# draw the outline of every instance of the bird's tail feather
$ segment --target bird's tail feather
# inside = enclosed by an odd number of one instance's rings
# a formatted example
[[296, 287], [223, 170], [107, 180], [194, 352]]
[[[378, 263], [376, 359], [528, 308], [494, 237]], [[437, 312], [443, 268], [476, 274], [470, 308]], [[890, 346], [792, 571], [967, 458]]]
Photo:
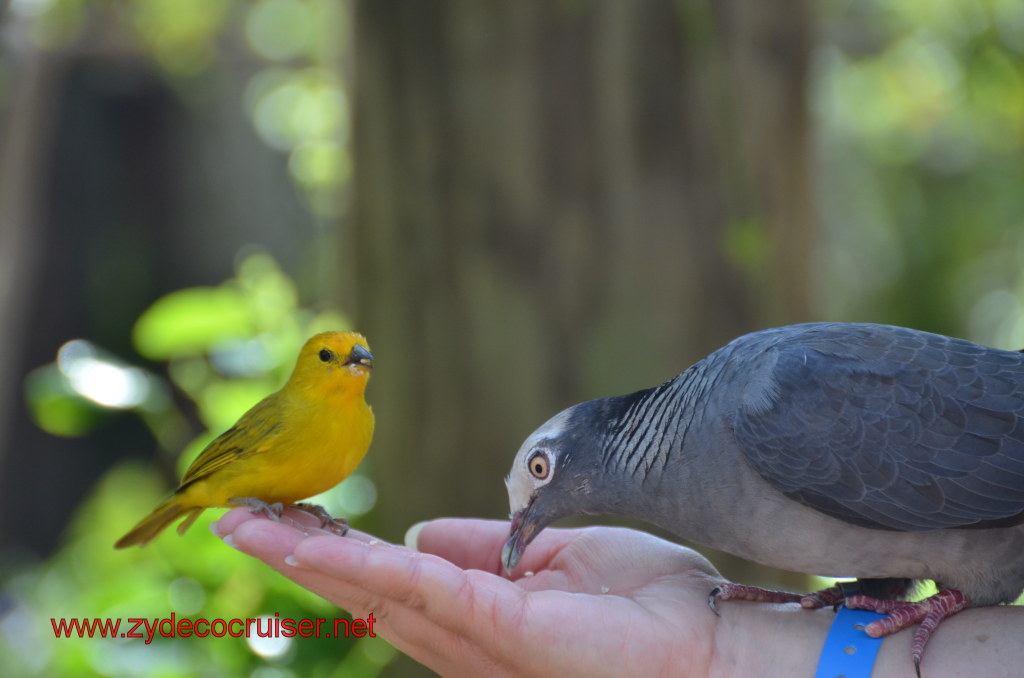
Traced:
[[180, 496], [172, 496], [155, 509], [113, 545], [118, 549], [136, 545], [144, 545], [154, 538], [171, 523], [182, 515], [189, 514], [178, 528], [179, 534], [183, 534], [203, 510], [203, 507], [183, 506], [180, 502]]

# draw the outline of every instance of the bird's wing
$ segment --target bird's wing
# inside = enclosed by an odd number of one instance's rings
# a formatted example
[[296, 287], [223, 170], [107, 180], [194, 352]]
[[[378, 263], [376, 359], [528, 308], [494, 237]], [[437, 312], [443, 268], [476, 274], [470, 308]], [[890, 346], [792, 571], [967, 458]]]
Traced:
[[236, 460], [253, 455], [269, 448], [282, 430], [276, 414], [271, 395], [253, 407], [233, 426], [215, 439], [207, 446], [186, 471], [180, 484], [179, 490], [196, 481], [210, 475]]
[[863, 326], [845, 330], [838, 327], [778, 342], [756, 359], [752, 378], [733, 419], [734, 435], [753, 468], [785, 495], [844, 521], [867, 527], [908, 531], [960, 527], [991, 527], [1024, 523], [1024, 355], [984, 348], [966, 341], [895, 328]]

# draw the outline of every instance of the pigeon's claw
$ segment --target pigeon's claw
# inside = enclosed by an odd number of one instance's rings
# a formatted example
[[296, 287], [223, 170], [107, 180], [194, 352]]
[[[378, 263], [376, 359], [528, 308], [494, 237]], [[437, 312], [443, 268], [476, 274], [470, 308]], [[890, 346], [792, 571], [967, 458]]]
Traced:
[[723, 590], [721, 586], [717, 586], [710, 591], [708, 598], [708, 603], [711, 610], [716, 616], [721, 616], [717, 608], [717, 599]]
[[848, 596], [844, 604], [853, 609], [865, 609], [888, 615], [884, 618], [870, 623], [865, 628], [865, 632], [871, 637], [880, 637], [894, 633], [917, 623], [921, 624], [915, 631], [911, 647], [912, 655], [919, 677], [920, 665], [927, 642], [941, 621], [961, 611], [970, 605], [970, 601], [961, 591], [947, 589], [920, 601], [913, 602], [886, 600], [881, 600], [861, 595]]

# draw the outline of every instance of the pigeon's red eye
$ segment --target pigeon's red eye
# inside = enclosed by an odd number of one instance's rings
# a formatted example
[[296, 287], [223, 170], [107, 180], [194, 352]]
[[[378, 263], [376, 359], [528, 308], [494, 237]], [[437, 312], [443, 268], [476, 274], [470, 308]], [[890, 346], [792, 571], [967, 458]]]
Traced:
[[542, 452], [535, 452], [530, 458], [528, 462], [528, 467], [531, 474], [539, 480], [543, 480], [547, 478], [550, 470], [550, 465], [546, 454]]

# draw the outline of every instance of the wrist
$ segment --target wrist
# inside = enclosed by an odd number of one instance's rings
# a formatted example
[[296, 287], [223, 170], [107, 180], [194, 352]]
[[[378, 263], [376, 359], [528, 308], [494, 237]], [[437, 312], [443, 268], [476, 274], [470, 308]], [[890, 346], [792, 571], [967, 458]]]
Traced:
[[718, 606], [721, 615], [716, 626], [710, 676], [717, 678], [738, 678], [755, 675], [767, 678], [786, 678], [796, 675], [813, 676], [834, 616], [832, 609], [807, 610], [795, 605], [752, 603], [741, 601], [729, 601]]

